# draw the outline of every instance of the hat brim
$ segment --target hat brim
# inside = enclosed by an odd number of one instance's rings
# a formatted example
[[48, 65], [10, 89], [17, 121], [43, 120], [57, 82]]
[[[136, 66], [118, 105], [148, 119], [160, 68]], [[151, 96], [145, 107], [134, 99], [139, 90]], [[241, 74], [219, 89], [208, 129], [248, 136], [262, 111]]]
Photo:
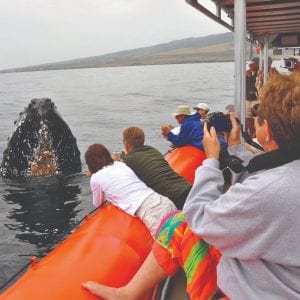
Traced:
[[250, 65], [254, 63], [257, 63], [258, 65], [259, 61], [247, 61], [247, 64]]
[[193, 107], [193, 109], [198, 111], [199, 110], [201, 109], [205, 111], [209, 111], [209, 109], [201, 107]]
[[172, 113], [171, 115], [173, 116], [186, 115], [188, 116], [193, 115], [196, 113], [194, 112], [193, 112], [189, 114], [177, 113]]

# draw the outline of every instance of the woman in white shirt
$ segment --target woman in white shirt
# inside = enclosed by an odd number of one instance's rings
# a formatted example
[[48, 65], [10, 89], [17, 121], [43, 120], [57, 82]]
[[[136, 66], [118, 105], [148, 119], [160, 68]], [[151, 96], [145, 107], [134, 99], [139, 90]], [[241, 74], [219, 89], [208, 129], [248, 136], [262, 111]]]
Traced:
[[101, 144], [94, 144], [89, 146], [85, 154], [85, 159], [88, 166], [91, 177], [90, 185], [93, 195], [93, 203], [95, 207], [101, 206], [106, 200], [133, 216], [137, 216], [143, 221], [150, 231], [153, 237], [157, 228], [164, 217], [176, 209], [176, 207], [170, 199], [159, 194], [150, 188], [136, 176], [132, 169], [122, 162], [113, 160], [109, 152], [105, 146]]

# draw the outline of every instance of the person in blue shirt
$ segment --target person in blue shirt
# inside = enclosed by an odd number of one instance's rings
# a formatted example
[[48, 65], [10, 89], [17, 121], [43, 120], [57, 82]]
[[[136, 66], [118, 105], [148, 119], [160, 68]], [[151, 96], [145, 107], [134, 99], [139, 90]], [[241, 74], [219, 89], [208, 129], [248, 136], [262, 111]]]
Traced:
[[176, 111], [172, 114], [180, 125], [180, 129], [179, 134], [175, 134], [171, 131], [172, 127], [169, 125], [161, 125], [162, 135], [176, 147], [180, 147], [188, 145], [191, 145], [203, 150], [202, 140], [203, 138], [203, 130], [201, 125], [199, 121], [199, 113], [191, 112], [190, 107], [185, 105], [179, 105], [176, 109]]
[[[200, 121], [200, 117], [199, 112], [191, 112], [190, 107], [186, 105], [179, 105], [176, 109], [176, 111], [172, 114], [180, 125], [180, 130], [178, 134], [172, 133], [172, 126], [168, 125], [161, 125], [162, 135], [176, 147], [180, 147], [184, 146], [191, 145], [203, 151], [203, 146], [202, 142], [203, 138], [203, 127]], [[227, 148], [227, 144], [224, 139], [220, 135], [219, 139], [222, 146], [223, 147]]]

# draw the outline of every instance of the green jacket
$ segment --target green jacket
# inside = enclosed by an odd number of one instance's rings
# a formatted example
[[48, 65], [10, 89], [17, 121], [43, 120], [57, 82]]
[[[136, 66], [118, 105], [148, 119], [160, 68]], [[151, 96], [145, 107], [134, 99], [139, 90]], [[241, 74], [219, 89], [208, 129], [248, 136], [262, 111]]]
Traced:
[[135, 172], [137, 176], [156, 192], [167, 197], [174, 202], [177, 208], [181, 209], [192, 186], [188, 181], [173, 171], [164, 157], [158, 150], [150, 146], [143, 146], [132, 151], [124, 157], [124, 162]]

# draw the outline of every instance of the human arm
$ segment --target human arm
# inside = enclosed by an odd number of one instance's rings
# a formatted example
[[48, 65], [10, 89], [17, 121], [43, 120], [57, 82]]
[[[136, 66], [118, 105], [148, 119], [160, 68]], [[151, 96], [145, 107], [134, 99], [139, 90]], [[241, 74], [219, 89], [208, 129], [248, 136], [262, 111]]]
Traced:
[[161, 126], [161, 132], [164, 138], [167, 138], [168, 133], [172, 130], [172, 127], [169, 125], [164, 124], [162, 125]]
[[239, 157], [243, 162], [242, 161], [243, 166], [246, 166], [253, 157], [253, 153], [248, 150], [245, 146], [241, 144], [241, 127], [237, 121], [235, 117], [234, 112], [230, 112], [230, 121], [231, 119], [232, 128], [229, 134], [228, 139], [228, 151], [230, 155], [233, 155]]
[[[246, 188], [242, 193], [243, 189], [240, 184], [233, 187], [226, 193], [222, 194], [224, 182], [223, 174], [219, 167], [219, 162], [218, 160], [220, 148], [216, 133], [213, 127], [208, 131], [205, 125], [203, 144], [208, 157], [196, 171], [195, 181], [184, 206], [183, 211], [187, 221], [193, 232], [203, 237], [208, 242], [214, 245], [221, 251], [227, 247], [229, 243], [233, 244], [238, 243], [243, 239], [245, 232], [253, 230], [249, 227], [245, 226], [244, 232], [241, 232], [238, 223], [243, 224], [243, 208], [239, 204], [244, 200], [248, 202], [250, 198]], [[239, 140], [234, 129], [231, 139], [231, 144], [236, 144]], [[243, 145], [235, 145], [231, 147], [238, 153], [238, 149]]]
[[104, 201], [104, 194], [101, 188], [101, 185], [95, 176], [96, 175], [92, 175], [90, 183], [90, 185], [93, 197], [93, 205], [96, 207], [98, 207], [102, 205]]
[[245, 185], [237, 184], [232, 187], [224, 194], [222, 194], [223, 178], [221, 171], [218, 168], [218, 162], [212, 158], [206, 160], [203, 164], [197, 171], [194, 185], [188, 196], [187, 200], [183, 209], [187, 222], [194, 233], [200, 236], [209, 243], [213, 245], [226, 255], [250, 258], [257, 255], [244, 245], [251, 245], [257, 225], [262, 223], [262, 217], [255, 208], [258, 202], [258, 198], [254, 196], [258, 187], [249, 184]]
[[180, 147], [188, 145], [193, 145], [197, 147], [202, 149], [203, 147], [202, 143], [203, 135], [203, 131], [200, 124], [199, 120], [195, 121], [187, 119], [180, 127], [180, 130], [178, 134], [175, 134], [171, 131], [168, 133], [167, 138], [171, 143], [177, 147]]

